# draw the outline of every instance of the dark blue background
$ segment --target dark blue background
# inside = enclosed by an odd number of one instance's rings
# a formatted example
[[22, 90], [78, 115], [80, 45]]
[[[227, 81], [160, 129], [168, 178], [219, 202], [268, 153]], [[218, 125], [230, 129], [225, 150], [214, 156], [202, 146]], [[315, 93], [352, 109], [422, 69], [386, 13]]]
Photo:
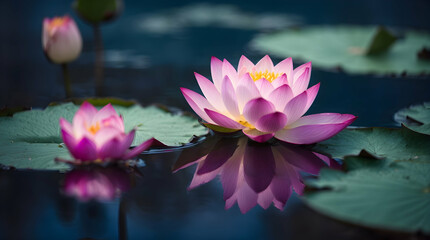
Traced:
[[[181, 152], [171, 152], [150, 157], [144, 170], [144, 177], [137, 181], [135, 188], [124, 196], [127, 208], [127, 233], [130, 238], [143, 239], [200, 239], [204, 238], [217, 239], [380, 239], [382, 233], [343, 224], [322, 216], [305, 207], [295, 195], [290, 199], [283, 213], [272, 207], [266, 211], [256, 207], [243, 216], [237, 206], [225, 212], [220, 183], [215, 181], [190, 192], [185, 191], [193, 174], [191, 169], [171, 175], [171, 166]], [[125, 11], [117, 20], [102, 27], [105, 49], [109, 51], [128, 51], [130, 55], [119, 61], [106, 63], [106, 94], [129, 99], [136, 99], [145, 105], [155, 102], [190, 110], [179, 90], [181, 86], [198, 90], [193, 71], [210, 77], [210, 57], [226, 58], [235, 65], [242, 54], [249, 56], [255, 62], [264, 55], [249, 50], [248, 43], [258, 31], [217, 27], [188, 28], [178, 34], [154, 35], [136, 30], [135, 22], [138, 17], [168, 9], [196, 3], [196, 1], [151, 1], [127, 0], [125, 4]], [[93, 58], [92, 29], [76, 17], [70, 7], [71, 2], [54, 0], [22, 1], [2, 0], [0, 6], [0, 107], [27, 106], [44, 107], [51, 102], [65, 99], [60, 66], [47, 63], [41, 45], [42, 18], [69, 13], [78, 23], [84, 39], [84, 50], [80, 58], [70, 66], [76, 95], [82, 97], [94, 95], [93, 84]], [[118, 221], [119, 200], [107, 203], [81, 203], [60, 194], [59, 187], [63, 174], [50, 172], [6, 171], [0, 170], [0, 239], [80, 239], [86, 237], [97, 239], [115, 239], [119, 238]], [[430, 77], [378, 77], [367, 75], [352, 76], [342, 73], [324, 71], [313, 68], [311, 84], [322, 82], [319, 94], [310, 112], [329, 112], [352, 113], [360, 118], [353, 124], [364, 126], [391, 126], [395, 124], [391, 116], [399, 109], [429, 99]], [[280, 13], [296, 15], [302, 18], [304, 25], [340, 24], [383, 25], [415, 29], [430, 30], [428, 15], [430, 11], [430, 2], [424, 0], [368, 1], [282, 1], [206, 1], [215, 4], [231, 4], [243, 11], [254, 13]], [[137, 68], [131, 59], [135, 57], [144, 63]]]

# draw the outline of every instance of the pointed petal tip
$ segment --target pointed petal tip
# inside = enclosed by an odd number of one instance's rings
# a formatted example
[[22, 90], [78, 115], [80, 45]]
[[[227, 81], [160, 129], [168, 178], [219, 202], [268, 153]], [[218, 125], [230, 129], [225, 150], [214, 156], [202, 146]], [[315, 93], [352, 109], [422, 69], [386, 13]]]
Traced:
[[194, 76], [197, 78], [201, 76], [204, 76], [196, 72], [194, 72]]
[[183, 95], [188, 95], [187, 92], [190, 91], [192, 91], [188, 89], [183, 87], [180, 87], [180, 89]]

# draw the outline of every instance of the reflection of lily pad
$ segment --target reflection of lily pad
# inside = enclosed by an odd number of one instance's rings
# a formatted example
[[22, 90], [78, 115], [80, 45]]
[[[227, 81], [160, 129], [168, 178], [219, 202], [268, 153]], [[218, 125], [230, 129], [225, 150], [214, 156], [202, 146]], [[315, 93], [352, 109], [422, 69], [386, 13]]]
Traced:
[[405, 72], [409, 75], [426, 74], [430, 74], [430, 61], [421, 60], [417, 57], [417, 53], [425, 46], [430, 46], [430, 34], [421, 32], [409, 31], [405, 32], [404, 38], [397, 40], [387, 53], [373, 56], [365, 56], [366, 48], [371, 40], [376, 28], [374, 27], [342, 26], [332, 27], [325, 26], [321, 27], [312, 27], [296, 30], [290, 30], [276, 33], [257, 36], [252, 45], [255, 49], [281, 57], [288, 57], [299, 58], [304, 61], [312, 61], [313, 65], [322, 68], [332, 69], [340, 67], [347, 72], [362, 74], [368, 73], [383, 74], [401, 74]]
[[[361, 168], [355, 169], [346, 173], [327, 169], [322, 170], [319, 180], [311, 180], [306, 183], [310, 186], [324, 190], [319, 190], [311, 192], [305, 195], [305, 201], [316, 210], [335, 218], [374, 228], [379, 228], [409, 232], [414, 232], [421, 231], [430, 235], [430, 176], [428, 173], [430, 170], [430, 164], [411, 163], [407, 163], [406, 166], [396, 168], [390, 167], [382, 168], [378, 167], [362, 167], [370, 165], [363, 163]], [[370, 161], [357, 158], [353, 161]]]
[[396, 121], [403, 124], [408, 128], [416, 132], [424, 134], [430, 135], [430, 102], [425, 102], [425, 103], [418, 105], [411, 106], [408, 108], [403, 109], [397, 112], [394, 117]]
[[[0, 117], [0, 164], [22, 168], [45, 169], [67, 169], [66, 165], [54, 163], [54, 158], [59, 157], [70, 159], [66, 149], [61, 146], [62, 140], [60, 136], [59, 118], [63, 117], [69, 121], [71, 121], [79, 106], [69, 103], [60, 105], [47, 107], [45, 110], [36, 110], [20, 112], [11, 117]], [[123, 115], [126, 131], [130, 131], [133, 127], [137, 127], [135, 139], [132, 145], [136, 145], [152, 137], [156, 138], [163, 143], [169, 146], [179, 146], [188, 143], [196, 136], [201, 136], [207, 134], [207, 129], [200, 125], [196, 119], [182, 115], [175, 115], [154, 106], [144, 107], [137, 105], [129, 107], [114, 106], [118, 113]]]
[[362, 128], [360, 129], [347, 129], [330, 139], [320, 143], [315, 148], [315, 150], [324, 152], [330, 154], [334, 157], [338, 158], [342, 158], [346, 156], [363, 154], [374, 156], [374, 158], [385, 158], [389, 163], [396, 162], [430, 162], [430, 137], [428, 136], [415, 133], [404, 128], [400, 129], [372, 128]]

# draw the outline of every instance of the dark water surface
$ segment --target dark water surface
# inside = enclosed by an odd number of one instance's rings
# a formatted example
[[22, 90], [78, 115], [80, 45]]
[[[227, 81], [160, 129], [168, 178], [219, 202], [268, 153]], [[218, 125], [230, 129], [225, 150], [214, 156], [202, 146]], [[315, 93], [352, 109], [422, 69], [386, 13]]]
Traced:
[[[173, 174], [172, 169], [180, 163], [192, 161], [210, 152], [218, 137], [211, 137], [206, 141], [188, 149], [141, 156], [146, 165], [135, 170], [125, 170], [107, 179], [119, 179], [117, 188], [125, 193], [112, 200], [82, 202], [63, 193], [67, 174], [54, 172], [0, 170], [0, 239], [236, 239], [403, 239], [409, 237], [348, 225], [325, 217], [306, 207], [297, 194], [293, 193], [282, 212], [272, 206], [265, 210], [256, 206], [243, 215], [236, 203], [230, 210], [224, 210], [223, 187], [218, 178], [190, 191], [186, 191], [196, 170], [195, 164]], [[255, 34], [274, 29], [277, 25], [263, 27], [231, 26], [195, 23], [160, 32], [152, 32], [144, 27], [153, 17], [162, 16], [184, 6], [195, 6], [196, 1], [130, 1], [125, 1], [125, 10], [118, 20], [102, 27], [106, 50], [105, 95], [137, 100], [144, 105], [156, 102], [191, 111], [178, 88], [183, 87], [198, 91], [193, 71], [210, 77], [210, 57], [226, 58], [235, 66], [242, 53], [257, 62], [263, 55], [250, 50], [248, 44]], [[43, 17], [68, 13], [77, 18], [71, 10], [69, 1], [7, 1], [0, 1], [0, 108], [20, 106], [44, 107], [51, 102], [64, 99], [60, 67], [47, 62], [41, 49], [41, 25]], [[392, 116], [399, 108], [429, 100], [430, 78], [425, 76], [411, 78], [361, 75], [353, 76], [342, 73], [325, 71], [313, 68], [311, 84], [321, 83], [319, 94], [309, 113], [330, 112], [350, 113], [359, 117], [353, 124], [359, 126], [395, 126]], [[252, 1], [208, 2], [209, 6], [234, 5], [243, 16], [280, 15], [286, 25], [345, 24], [377, 24], [425, 30], [430, 30], [428, 18], [430, 3], [424, 0], [406, 1], [359, 1], [358, 2], [333, 1], [278, 1], [270, 2]], [[79, 59], [71, 65], [71, 70], [75, 95], [79, 97], [93, 96], [92, 33], [89, 26], [77, 19], [84, 41], [84, 51]]]

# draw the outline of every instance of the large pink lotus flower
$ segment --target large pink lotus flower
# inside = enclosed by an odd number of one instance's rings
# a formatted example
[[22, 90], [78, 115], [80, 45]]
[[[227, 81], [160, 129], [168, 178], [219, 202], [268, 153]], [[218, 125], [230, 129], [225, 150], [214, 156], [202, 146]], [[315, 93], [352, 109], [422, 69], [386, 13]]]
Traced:
[[195, 171], [194, 176], [189, 186], [189, 190], [193, 189], [203, 184], [211, 181], [219, 175], [224, 191], [225, 208], [229, 209], [237, 202], [242, 213], [245, 213], [258, 204], [266, 210], [272, 203], [278, 209], [283, 210], [293, 190], [298, 194], [302, 194], [304, 189], [301, 173], [303, 172], [315, 175], [318, 174], [321, 168], [328, 166], [332, 168], [340, 168], [340, 164], [326, 156], [310, 151], [302, 147], [290, 144], [275, 144], [277, 145], [264, 144], [248, 141], [248, 137], [242, 137], [238, 139], [221, 139], [208, 154], [194, 161], [186, 161], [175, 165], [175, 171], [188, 167], [197, 163], [197, 167]]
[[82, 49], [82, 38], [78, 28], [76, 24], [72, 18], [68, 16], [62, 17], [55, 17], [51, 19], [47, 18], [44, 19], [43, 22], [42, 43], [44, 51], [47, 57], [53, 62], [59, 64], [70, 62], [77, 58], [80, 54]]
[[308, 88], [311, 72], [311, 62], [304, 64], [293, 70], [293, 63], [291, 58], [287, 58], [274, 66], [270, 57], [266, 55], [255, 65], [244, 56], [241, 57], [237, 70], [226, 60], [222, 61], [212, 56], [211, 64], [212, 82], [198, 73], [194, 73], [198, 83], [205, 97], [195, 92], [185, 88], [181, 88], [182, 93], [191, 107], [206, 123], [205, 125], [217, 131], [229, 132], [240, 130], [249, 137], [258, 142], [265, 142], [273, 137], [286, 142], [297, 144], [309, 144], [328, 139], [339, 132], [354, 121], [356, 117], [349, 114], [326, 113], [303, 116], [312, 104], [318, 92], [320, 83]]
[[74, 158], [79, 162], [105, 162], [115, 160], [127, 160], [135, 157], [143, 151], [150, 147], [154, 143], [160, 143], [153, 138], [144, 142], [130, 151], [129, 148], [133, 141], [136, 129], [134, 129], [126, 135], [124, 128], [123, 118], [117, 114], [110, 103], [98, 111], [94, 106], [87, 102], [84, 102], [76, 113], [73, 119], [73, 125], [63, 118], [60, 118], [60, 124], [62, 137], [65, 144]]
[[62, 189], [65, 194], [76, 198], [81, 201], [87, 201], [92, 200], [105, 201], [112, 200], [119, 196], [120, 194], [129, 190], [130, 188], [130, 179], [127, 173], [119, 167], [111, 167], [109, 168], [75, 169], [67, 173], [64, 178]]

